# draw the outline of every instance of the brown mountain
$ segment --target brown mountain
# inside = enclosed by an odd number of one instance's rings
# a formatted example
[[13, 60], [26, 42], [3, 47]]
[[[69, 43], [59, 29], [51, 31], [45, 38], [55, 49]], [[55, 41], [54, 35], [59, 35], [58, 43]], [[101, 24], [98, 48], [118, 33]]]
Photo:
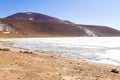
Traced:
[[86, 36], [92, 36], [105, 37], [116, 36], [120, 36], [120, 31], [106, 26], [90, 25], [79, 25], [79, 26], [82, 30], [83, 28], [86, 33], [87, 33]]
[[[2, 19], [0, 19], [0, 36], [5, 37], [3, 36], [12, 37], [61, 37], [66, 36], [71, 37], [75, 36], [73, 37], [86, 36], [120, 36], [120, 31], [107, 27], [103, 26], [84, 25], [78, 25], [73, 23], [69, 21], [67, 21], [61, 20], [56, 18], [41, 14], [37, 13], [28, 12], [26, 13], [17, 13], [15, 14]], [[2, 28], [7, 28], [5, 29], [3, 30]], [[6, 26], [7, 24], [7, 27]], [[9, 28], [11, 29], [8, 29]]]
[[56, 18], [52, 17], [51, 17], [43, 14], [30, 12], [25, 12], [27, 13], [17, 13], [12, 15], [5, 18], [6, 19], [19, 20], [35, 20], [48, 21], [59, 21], [57, 22], [62, 21]]

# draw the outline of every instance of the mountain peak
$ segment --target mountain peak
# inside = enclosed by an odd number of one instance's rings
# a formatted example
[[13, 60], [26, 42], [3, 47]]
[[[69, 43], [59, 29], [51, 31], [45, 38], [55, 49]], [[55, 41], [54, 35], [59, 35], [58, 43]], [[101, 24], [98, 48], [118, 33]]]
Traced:
[[26, 12], [26, 14], [30, 15], [34, 13], [31, 12]]
[[25, 12], [23, 13], [17, 13], [10, 16], [6, 17], [6, 19], [19, 20], [35, 20], [48, 21], [62, 21], [58, 19], [50, 16], [38, 13], [32, 12]]
[[[73, 37], [81, 37], [79, 36], [86, 37], [84, 36], [94, 37], [98, 36], [102, 37], [119, 36], [120, 36], [120, 31], [104, 26], [88, 25], [79, 25], [74, 23], [70, 21], [62, 20], [46, 15], [38, 13], [30, 12], [26, 12], [22, 13], [17, 13], [2, 19], [0, 19], [0, 21], [4, 22], [4, 24], [12, 24], [8, 26], [10, 27], [7, 26], [9, 25], [5, 25], [1, 24], [0, 27], [1, 25], [1, 33], [5, 33], [6, 34], [7, 29], [10, 29], [8, 33], [7, 31], [7, 35], [9, 33], [14, 33], [16, 36], [17, 34], [13, 32], [21, 32], [20, 33], [20, 35], [27, 36], [34, 36], [32, 37], [39, 36], [37, 37], [41, 36], [43, 37], [44, 36], [56, 36], [54, 37], [59, 36], [57, 37], [62, 36], [62, 37], [64, 36], [71, 37], [75, 36]], [[14, 28], [14, 31], [13, 30]]]

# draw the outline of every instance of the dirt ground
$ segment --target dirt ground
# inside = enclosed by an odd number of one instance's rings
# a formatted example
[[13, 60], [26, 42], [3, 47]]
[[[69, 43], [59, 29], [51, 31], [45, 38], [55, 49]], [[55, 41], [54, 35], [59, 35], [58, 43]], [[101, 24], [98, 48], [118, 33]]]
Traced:
[[104, 65], [87, 62], [80, 60], [75, 60], [67, 59], [63, 58], [48, 54], [40, 54], [42, 53], [36, 54], [32, 53], [32, 54], [27, 53], [23, 53], [10, 51], [0, 51], [0, 80], [120, 80], [120, 74], [118, 73], [111, 72], [112, 69], [117, 69], [117, 71], [120, 71], [120, 67], [111, 66], [107, 65]]

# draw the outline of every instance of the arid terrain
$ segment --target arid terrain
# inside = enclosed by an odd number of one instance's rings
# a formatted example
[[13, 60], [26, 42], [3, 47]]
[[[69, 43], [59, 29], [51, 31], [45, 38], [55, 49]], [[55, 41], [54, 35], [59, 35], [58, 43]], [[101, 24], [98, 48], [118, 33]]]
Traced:
[[74, 60], [63, 58], [59, 57], [61, 56], [56, 56], [52, 54], [43, 54], [39, 53], [39, 54], [32, 52], [34, 53], [29, 52], [27, 53], [16, 51], [2, 51], [1, 49], [0, 54], [0, 80], [119, 80], [120, 78], [120, 73], [119, 75], [120, 67], [111, 66], [107, 65], [98, 64], [86, 62], [82, 60]]
[[[53, 53], [39, 52], [31, 52], [27, 51], [24, 49], [19, 49], [14, 47], [10, 47], [11, 43], [2, 41], [4, 42], [0, 42], [2, 44], [8, 48], [10, 49], [8, 49], [0, 48], [0, 80], [120, 80], [120, 75], [119, 70], [120, 72], [120, 67], [118, 66], [114, 66], [102, 64], [99, 64], [85, 61], [81, 59], [76, 59], [64, 58], [60, 56], [54, 55]], [[0, 37], [5, 38], [16, 38], [45, 37], [94, 37], [101, 37], [116, 36], [120, 36], [120, 31], [115, 29], [110, 28], [105, 26], [83, 25], [75, 24], [71, 22], [58, 19], [49, 16], [36, 13], [19, 13], [0, 19]]]

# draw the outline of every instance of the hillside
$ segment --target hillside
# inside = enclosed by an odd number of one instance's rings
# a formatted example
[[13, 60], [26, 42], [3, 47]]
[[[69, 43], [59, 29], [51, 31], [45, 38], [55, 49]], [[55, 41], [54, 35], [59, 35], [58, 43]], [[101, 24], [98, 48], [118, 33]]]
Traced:
[[98, 37], [111, 36], [120, 36], [120, 31], [107, 27], [103, 26], [87, 25], [81, 25], [75, 24], [69, 21], [66, 21], [62, 20], [49, 16], [37, 13], [27, 12], [25, 13], [17, 13], [2, 19], [0, 19], [0, 27], [6, 27], [6, 26], [11, 29], [12, 29], [12, 31], [8, 31], [1, 29], [0, 34], [0, 38], [1, 36], [6, 37], [4, 36], [9, 37], [11, 36], [12, 37], [18, 36], [16, 37], [82, 37], [80, 36], [84, 37], [88, 37], [89, 36], [93, 37], [100, 36]]
[[120, 31], [106, 26], [90, 25], [79, 25], [79, 27], [85, 31], [87, 33], [86, 36], [96, 36], [100, 37], [98, 36], [102, 37], [106, 37], [107, 35], [107, 37], [116, 36], [120, 36]]

